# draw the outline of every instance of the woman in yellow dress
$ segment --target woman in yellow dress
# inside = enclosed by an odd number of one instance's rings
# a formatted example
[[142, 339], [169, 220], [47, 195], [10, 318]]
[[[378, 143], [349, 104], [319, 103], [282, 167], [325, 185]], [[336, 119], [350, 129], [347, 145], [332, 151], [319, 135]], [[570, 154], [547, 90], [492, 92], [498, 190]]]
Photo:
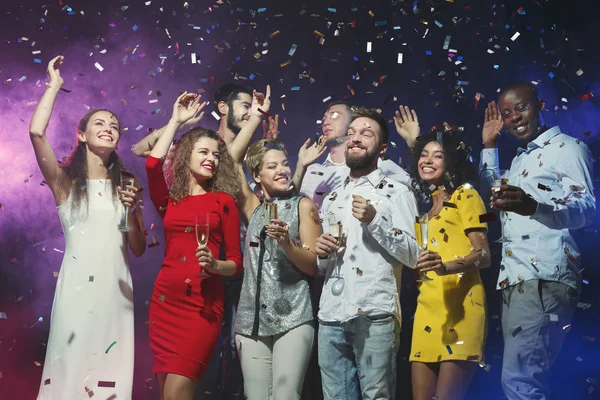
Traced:
[[418, 173], [412, 181], [416, 194], [430, 200], [431, 208], [428, 213], [428, 237], [426, 249], [420, 255], [416, 267], [421, 276], [415, 316], [410, 358], [411, 364], [413, 395], [414, 400], [438, 398], [445, 400], [456, 400], [464, 398], [478, 364], [482, 362], [486, 335], [486, 300], [479, 270], [490, 265], [490, 256], [485, 219], [486, 210], [479, 193], [467, 182], [474, 182], [477, 176], [475, 166], [470, 162], [469, 148], [451, 132], [434, 132], [418, 137], [413, 147], [413, 152]]

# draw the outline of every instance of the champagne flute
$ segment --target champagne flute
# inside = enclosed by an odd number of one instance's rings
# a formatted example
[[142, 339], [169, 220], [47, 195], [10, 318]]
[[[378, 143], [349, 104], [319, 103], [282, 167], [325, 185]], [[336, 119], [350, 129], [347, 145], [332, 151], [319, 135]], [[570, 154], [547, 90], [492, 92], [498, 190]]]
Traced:
[[[196, 215], [195, 232], [198, 246], [207, 246], [210, 231], [209, 226], [208, 213], [204, 213], [199, 215], [201, 216]], [[213, 275], [207, 273], [203, 267], [201, 267], [201, 271], [200, 275], [203, 277], [209, 277]]]
[[[507, 171], [503, 170], [499, 170], [499, 172], [493, 171], [493, 175], [494, 181], [492, 189], [492, 193], [497, 193], [501, 192], [501, 185], [508, 184], [508, 178], [503, 177]], [[499, 210], [499, 216], [501, 224], [501, 237], [496, 240], [495, 243], [508, 243], [512, 241], [504, 236], [504, 221], [503, 216], [507, 218], [507, 213]]]
[[[270, 225], [271, 221], [278, 218], [278, 204], [270, 200], [265, 199], [264, 204], [264, 222], [265, 226]], [[264, 247], [268, 252], [268, 259], [265, 261], [276, 260], [276, 258], [273, 254], [275, 250], [274, 245], [274, 239], [265, 237], [265, 241], [269, 240], [268, 241], [269, 245]]]
[[[124, 218], [118, 227], [118, 230], [125, 233], [131, 231], [131, 229], [128, 223], [128, 219], [130, 207], [125, 207], [125, 213]], [[132, 176], [121, 174], [120, 186], [123, 191], [128, 191], [127, 186], [134, 186], [134, 180]]]
[[[428, 242], [428, 214], [426, 213], [416, 218], [415, 223], [415, 229], [416, 239], [419, 246], [422, 251], [427, 250]], [[424, 273], [419, 272], [419, 277], [416, 282], [430, 281], [434, 279], [428, 277], [426, 272]]]
[[334, 262], [335, 275], [334, 276], [336, 280], [332, 285], [331, 290], [333, 295], [338, 296], [343, 292], [345, 284], [344, 278], [340, 274], [340, 269], [341, 267], [338, 262], [338, 251], [342, 250], [345, 245], [345, 237], [342, 223], [332, 214], [328, 215], [329, 225], [329, 229], [330, 235], [336, 239], [336, 243], [339, 247], [339, 250], [334, 253], [332, 258]]

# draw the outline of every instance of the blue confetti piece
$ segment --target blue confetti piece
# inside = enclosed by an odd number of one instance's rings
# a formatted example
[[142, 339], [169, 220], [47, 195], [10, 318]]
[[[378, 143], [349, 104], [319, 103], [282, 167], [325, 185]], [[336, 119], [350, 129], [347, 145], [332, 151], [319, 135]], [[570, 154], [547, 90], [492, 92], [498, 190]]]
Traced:
[[195, 30], [199, 30], [202, 28], [199, 26], [194, 26], [193, 29]]
[[236, 10], [238, 12], [242, 12], [244, 9], [240, 7], [237, 7]]
[[436, 25], [441, 28], [442, 26], [443, 28], [443, 23], [442, 25], [439, 21], [435, 20], [434, 21], [435, 25]]
[[387, 25], [387, 21], [385, 20], [381, 20], [383, 21], [377, 21], [375, 22], [375, 26], [385, 26]]
[[236, 57], [236, 61], [238, 61], [242, 58], [239, 56], [238, 56]]
[[300, 15], [304, 15], [306, 12], [305, 8], [304, 10], [303, 8], [300, 12]]
[[463, 56], [458, 56], [457, 59], [458, 60], [462, 61], [463, 60]]
[[530, 26], [526, 26], [526, 30], [531, 31], [532, 29], [532, 27]]
[[548, 75], [552, 80], [555, 76], [556, 75], [552, 72], [551, 71]]
[[587, 285], [588, 283], [589, 285], [589, 281], [584, 279], [583, 278], [582, 282]]
[[499, 65], [495, 64], [494, 67], [497, 71], [499, 69]]
[[45, 19], [44, 18], [40, 18], [40, 23], [44, 23], [45, 21]]
[[255, 76], [252, 72], [249, 76], [250, 81], [251, 80], [254, 80]]
[[138, 28], [139, 29], [137, 25], [133, 25], [132, 28], [133, 31], [136, 32], [137, 32]]
[[299, 86], [295, 86], [290, 89], [293, 91], [299, 91], [300, 89], [300, 87]]
[[446, 345], [446, 348], [449, 354], [452, 355], [453, 353], [451, 347], [448, 345]]
[[39, 64], [41, 64], [41, 59], [35, 58], [33, 59], [34, 63]]
[[431, 56], [432, 54], [433, 53], [429, 50], [426, 50], [425, 53], [427, 56]]
[[265, 7], [261, 8], [260, 7], [257, 11], [258, 13], [262, 13], [266, 11], [268, 9]]
[[356, 7], [354, 7], [349, 10], [352, 12], [357, 12], [358, 10], [358, 8]]
[[337, 12], [336, 8], [327, 8], [328, 12], [336, 13]]
[[200, 78], [200, 82], [203, 83], [204, 83], [208, 82], [208, 78]]
[[510, 24], [506, 24], [505, 27], [505, 29], [509, 29], [510, 28]]
[[151, 113], [153, 115], [155, 115], [161, 111], [159, 108], [154, 109]]
[[211, 31], [208, 27], [206, 30], [207, 35], [208, 34], [212, 33], [211, 32]]
[[353, 57], [354, 61], [358, 61], [359, 60], [357, 56], [355, 56]]
[[402, 28], [399, 26], [394, 26], [393, 29], [395, 30], [399, 30]]
[[524, 9], [518, 12], [520, 13], [517, 14], [522, 15], [526, 15], [526, 11]]

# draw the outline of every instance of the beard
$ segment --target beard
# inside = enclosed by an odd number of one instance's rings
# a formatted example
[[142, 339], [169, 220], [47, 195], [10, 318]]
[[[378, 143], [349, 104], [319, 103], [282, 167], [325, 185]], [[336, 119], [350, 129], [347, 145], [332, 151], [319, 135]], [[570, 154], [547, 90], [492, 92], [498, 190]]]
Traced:
[[348, 147], [345, 152], [346, 165], [351, 169], [365, 169], [371, 166], [374, 160], [376, 160], [378, 156], [378, 152], [376, 148], [362, 156], [351, 156]]
[[230, 113], [229, 114], [228, 112], [226, 124], [227, 122], [227, 128], [229, 129], [237, 135], [240, 131], [242, 127], [241, 127], [240, 123], [242, 122], [243, 118], [237, 118], [234, 114], [233, 112]]

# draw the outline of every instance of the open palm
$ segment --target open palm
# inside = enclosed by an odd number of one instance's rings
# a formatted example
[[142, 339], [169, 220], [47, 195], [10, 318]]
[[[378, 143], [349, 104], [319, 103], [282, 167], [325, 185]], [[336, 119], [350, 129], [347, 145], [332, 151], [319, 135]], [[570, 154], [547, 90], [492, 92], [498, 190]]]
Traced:
[[325, 141], [322, 135], [316, 142], [309, 146], [311, 139], [307, 139], [301, 147], [298, 154], [298, 161], [301, 165], [306, 166], [310, 165], [318, 159], [326, 150]]
[[485, 119], [484, 124], [482, 130], [482, 139], [484, 144], [487, 143], [489, 144], [494, 143], [497, 141], [500, 134], [504, 127], [504, 124], [497, 107], [496, 103], [492, 100], [488, 105], [485, 112]]
[[409, 109], [409, 107], [400, 105], [393, 118], [396, 129], [398, 133], [407, 144], [409, 148], [413, 148], [415, 142], [420, 133], [420, 129], [417, 115], [415, 111]]

